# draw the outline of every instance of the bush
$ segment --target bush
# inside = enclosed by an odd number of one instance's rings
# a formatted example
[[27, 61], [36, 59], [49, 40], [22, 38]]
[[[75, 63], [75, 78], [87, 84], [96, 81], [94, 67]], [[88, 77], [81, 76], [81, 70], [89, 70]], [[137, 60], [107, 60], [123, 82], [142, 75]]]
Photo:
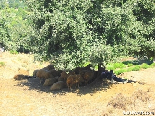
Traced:
[[10, 50], [10, 53], [13, 54], [18, 54], [18, 52], [14, 50]]
[[135, 65], [132, 69], [132, 71], [138, 71], [142, 68], [138, 65]]
[[112, 65], [107, 65], [106, 68], [108, 70], [115, 70], [114, 66], [111, 64]]
[[150, 67], [148, 64], [144, 63], [141, 65], [141, 68], [146, 69]]
[[120, 70], [116, 70], [113, 72], [117, 75], [118, 75], [122, 73], [127, 72], [127, 70], [125, 69], [118, 69]]
[[155, 67], [155, 63], [153, 63], [152, 62], [151, 67]]
[[0, 62], [0, 67], [5, 66], [5, 62]]
[[114, 65], [113, 65], [115, 69], [118, 68], [124, 68], [126, 66], [122, 63], [114, 63]]
[[133, 66], [133, 64], [131, 63], [129, 63], [128, 66], [129, 67]]

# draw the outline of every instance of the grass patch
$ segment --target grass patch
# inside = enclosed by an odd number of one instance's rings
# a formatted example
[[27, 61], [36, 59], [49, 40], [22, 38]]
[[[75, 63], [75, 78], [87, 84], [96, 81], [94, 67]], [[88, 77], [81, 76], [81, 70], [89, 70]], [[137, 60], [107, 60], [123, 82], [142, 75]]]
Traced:
[[127, 66], [129, 67], [133, 66], [132, 62], [131, 64], [130, 62]]
[[[155, 63], [151, 62], [153, 61], [147, 60], [128, 60], [130, 61], [126, 61], [114, 63], [110, 63], [106, 65], [106, 70], [113, 70], [116, 75], [118, 75], [125, 72], [138, 71], [142, 69], [152, 68], [155, 67]], [[90, 64], [90, 62], [88, 62], [83, 65], [86, 66]], [[96, 67], [93, 69], [98, 70], [98, 66], [94, 66]]]
[[149, 66], [151, 67], [155, 67], [155, 63], [153, 63]]
[[113, 72], [117, 75], [118, 75], [124, 72], [127, 72], [127, 69], [118, 69], [120, 70], [116, 70]]
[[18, 52], [14, 50], [12, 50], [11, 49], [10, 54], [18, 54]]
[[5, 62], [0, 62], [0, 67], [5, 66]]
[[138, 71], [142, 68], [138, 65], [135, 65], [132, 69], [132, 71]]
[[148, 64], [144, 63], [141, 65], [141, 68], [146, 69], [150, 67]]
[[118, 68], [122, 68], [127, 67], [122, 63], [114, 63], [113, 66], [115, 69]]
[[107, 65], [106, 68], [108, 70], [115, 70], [114, 66], [112, 65]]

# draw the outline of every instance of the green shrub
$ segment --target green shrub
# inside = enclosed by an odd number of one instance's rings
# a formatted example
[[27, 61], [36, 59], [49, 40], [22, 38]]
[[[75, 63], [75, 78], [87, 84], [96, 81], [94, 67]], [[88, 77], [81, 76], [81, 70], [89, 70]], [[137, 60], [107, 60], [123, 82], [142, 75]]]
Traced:
[[117, 75], [118, 75], [124, 72], [128, 72], [127, 71], [126, 69], [118, 69], [120, 70], [116, 70], [113, 72]]
[[5, 66], [5, 62], [0, 62], [0, 67]]
[[115, 70], [114, 66], [112, 65], [114, 64], [110, 64], [106, 66], [106, 69], [109, 70]]
[[138, 65], [135, 65], [132, 69], [132, 71], [138, 71], [142, 68]]
[[131, 63], [129, 63], [128, 66], [129, 67], [133, 66], [133, 64]]
[[141, 68], [146, 69], [150, 67], [148, 64], [144, 63], [141, 65]]
[[15, 50], [11, 50], [10, 53], [13, 54], [17, 54], [19, 53]]
[[115, 69], [118, 68], [124, 68], [126, 66], [122, 63], [114, 63], [113, 66]]
[[154, 67], [155, 67], [155, 63], [153, 63], [149, 66]]
[[133, 71], [133, 67], [129, 67], [128, 69], [127, 67], [127, 72], [129, 72]]

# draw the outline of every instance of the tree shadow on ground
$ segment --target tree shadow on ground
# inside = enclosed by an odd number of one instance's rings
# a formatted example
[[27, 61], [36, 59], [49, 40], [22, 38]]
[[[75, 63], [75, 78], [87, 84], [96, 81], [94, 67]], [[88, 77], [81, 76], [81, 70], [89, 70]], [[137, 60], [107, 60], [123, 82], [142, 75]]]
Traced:
[[[79, 88], [72, 87], [74, 88], [71, 90], [67, 88], [67, 87], [60, 90], [51, 91], [50, 88], [50, 86], [44, 86], [41, 84], [39, 79], [37, 78], [30, 78], [26, 80], [21, 80], [16, 83], [18, 84], [14, 86], [19, 86], [21, 87], [26, 86], [30, 89], [27, 90], [32, 90], [42, 93], [42, 92], [51, 93], [56, 96], [57, 95], [66, 95], [68, 93], [76, 93], [78, 97], [79, 96], [89, 94], [92, 96], [92, 95], [98, 91], [105, 91], [105, 92], [112, 87], [113, 84], [112, 84], [107, 81], [105, 81], [99, 78], [95, 78], [97, 79], [87, 85], [80, 86]], [[136, 82], [131, 80], [130, 80], [127, 82], [131, 83], [132, 82]]]

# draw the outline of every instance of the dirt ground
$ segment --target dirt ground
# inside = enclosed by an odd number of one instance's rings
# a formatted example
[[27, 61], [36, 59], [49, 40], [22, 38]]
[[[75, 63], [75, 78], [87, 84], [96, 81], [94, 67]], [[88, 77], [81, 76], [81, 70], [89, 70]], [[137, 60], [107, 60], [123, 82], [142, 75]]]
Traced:
[[13, 78], [14, 75], [19, 73], [19, 68], [24, 70], [24, 69], [28, 71], [29, 75], [32, 75], [33, 70], [39, 69], [43, 67], [48, 65], [48, 63], [41, 64], [33, 61], [33, 56], [29, 55], [21, 54], [13, 55], [7, 52], [1, 54], [0, 58], [0, 62], [4, 62], [5, 64], [4, 66], [0, 66], [0, 116], [122, 116], [129, 111], [143, 111], [144, 114], [149, 112], [152, 116], [155, 111], [155, 68], [151, 68], [143, 70], [137, 71], [128, 72], [119, 76], [123, 78], [127, 78], [135, 82], [128, 83], [124, 84], [115, 84], [111, 85], [101, 80], [100, 80], [93, 84], [87, 85], [89, 86], [81, 87], [71, 92], [66, 88], [62, 90], [56, 91], [50, 91], [49, 88], [51, 87], [45, 87], [40, 84], [38, 78], [32, 78], [28, 80], [15, 81]]

